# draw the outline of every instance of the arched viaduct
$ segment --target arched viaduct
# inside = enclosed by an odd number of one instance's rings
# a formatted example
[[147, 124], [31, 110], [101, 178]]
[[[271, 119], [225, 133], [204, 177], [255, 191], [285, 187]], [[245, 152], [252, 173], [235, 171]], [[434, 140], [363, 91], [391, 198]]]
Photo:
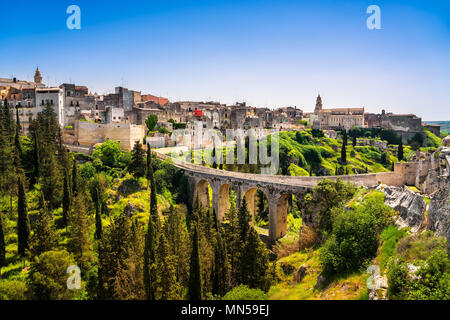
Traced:
[[[257, 190], [262, 191], [267, 198], [269, 205], [269, 239], [275, 240], [285, 235], [287, 226], [287, 215], [288, 199], [291, 194], [301, 198], [306, 193], [310, 191], [321, 180], [325, 178], [332, 180], [339, 178], [346, 182], [351, 182], [356, 185], [373, 188], [381, 184], [400, 186], [406, 184], [411, 177], [410, 172], [414, 171], [414, 166], [410, 168], [409, 164], [401, 163], [395, 164], [394, 172], [389, 172], [355, 175], [319, 177], [300, 177], [253, 174], [220, 170], [192, 164], [173, 159], [175, 166], [183, 170], [189, 178], [190, 192], [190, 200], [192, 204], [196, 198], [204, 206], [209, 206], [210, 202], [209, 185], [212, 190], [212, 203], [219, 220], [223, 219], [225, 214], [229, 207], [229, 189], [235, 190], [238, 207], [245, 196], [250, 213], [254, 216], [255, 211], [254, 204], [254, 198]], [[168, 156], [153, 152], [157, 157], [167, 160]]]

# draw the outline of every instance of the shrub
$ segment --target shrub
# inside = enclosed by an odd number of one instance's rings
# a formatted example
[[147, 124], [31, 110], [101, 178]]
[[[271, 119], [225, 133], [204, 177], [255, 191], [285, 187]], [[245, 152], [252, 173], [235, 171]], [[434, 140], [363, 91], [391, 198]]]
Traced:
[[24, 282], [15, 280], [1, 280], [0, 283], [0, 300], [26, 300], [26, 295], [25, 297], [26, 290], [26, 286]]
[[360, 212], [343, 212], [336, 217], [333, 228], [333, 232], [331, 236], [325, 243], [320, 252], [320, 261], [324, 269], [325, 273], [342, 273], [354, 271], [365, 265], [367, 261], [376, 255], [378, 244], [378, 239], [375, 225], [376, 223], [373, 215]]
[[239, 285], [228, 292], [224, 295], [222, 299], [225, 300], [267, 300], [267, 294], [262, 291], [263, 290], [257, 289], [252, 289], [245, 285]]
[[441, 248], [437, 248], [431, 251], [429, 257], [424, 261], [419, 261], [415, 264], [420, 267], [414, 274], [408, 270], [408, 263], [403, 259], [391, 259], [388, 265], [388, 296], [390, 299], [413, 300], [450, 300], [450, 260], [445, 250]]
[[58, 251], [47, 251], [36, 257], [30, 268], [30, 272], [27, 281], [30, 294], [33, 299], [56, 300], [65, 300], [70, 299], [74, 296], [74, 292], [70, 291], [67, 287], [67, 281], [68, 277], [67, 272], [67, 268], [75, 263], [71, 255], [66, 250], [62, 250]]

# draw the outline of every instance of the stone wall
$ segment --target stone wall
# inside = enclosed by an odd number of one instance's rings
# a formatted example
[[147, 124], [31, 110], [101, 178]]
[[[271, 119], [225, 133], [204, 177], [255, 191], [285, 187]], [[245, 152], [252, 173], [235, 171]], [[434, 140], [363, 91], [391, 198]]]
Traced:
[[76, 143], [81, 146], [90, 147], [98, 143], [102, 143], [108, 139], [111, 140], [119, 141], [123, 150], [132, 150], [135, 141], [142, 141], [145, 135], [145, 128], [141, 125], [137, 125], [120, 123], [100, 124], [87, 121], [75, 121], [75, 131]]

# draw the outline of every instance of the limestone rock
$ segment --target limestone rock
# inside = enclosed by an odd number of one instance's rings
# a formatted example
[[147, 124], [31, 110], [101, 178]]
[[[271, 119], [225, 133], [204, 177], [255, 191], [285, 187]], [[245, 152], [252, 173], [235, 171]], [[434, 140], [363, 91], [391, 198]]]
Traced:
[[412, 232], [416, 232], [423, 226], [426, 204], [422, 197], [405, 186], [401, 187], [393, 187], [389, 186], [384, 188], [385, 198], [385, 203], [399, 213], [399, 217], [396, 222], [397, 227], [410, 227]]
[[321, 274], [320, 273], [317, 279], [317, 281], [314, 287], [314, 289], [318, 289], [322, 287], [323, 287], [324, 284], [326, 280], [325, 276]]
[[435, 192], [431, 199], [430, 204], [428, 211], [428, 220], [427, 229], [434, 231], [436, 235], [441, 236], [447, 237], [447, 243], [450, 244], [450, 180], [448, 180], [445, 188], [441, 188]]
[[306, 274], [307, 269], [305, 264], [303, 264], [297, 271], [294, 275], [294, 281], [298, 283], [302, 281]]
[[450, 146], [450, 135], [449, 135], [445, 137], [442, 141], [444, 146]]

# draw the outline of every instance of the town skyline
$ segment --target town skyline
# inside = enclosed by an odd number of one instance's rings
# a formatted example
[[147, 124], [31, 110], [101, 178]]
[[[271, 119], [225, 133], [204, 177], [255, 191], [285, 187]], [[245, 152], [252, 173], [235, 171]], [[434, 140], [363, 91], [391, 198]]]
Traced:
[[[401, 114], [412, 113], [422, 116], [424, 120], [450, 120], [450, 98], [447, 88], [450, 78], [450, 49], [449, 4], [443, 1], [423, 3], [397, 0], [377, 3], [381, 10], [381, 30], [369, 30], [366, 25], [368, 3], [361, 1], [349, 1], [344, 4], [328, 1], [324, 3], [281, 1], [274, 3], [266, 1], [220, 2], [161, 3], [154, 1], [143, 3], [131, 2], [125, 7], [119, 3], [107, 4], [78, 1], [82, 17], [81, 30], [68, 30], [66, 24], [68, 3], [48, 2], [28, 5], [27, 10], [16, 10], [7, 3], [5, 8], [10, 14], [1, 22], [3, 32], [0, 38], [1, 76], [8, 78], [30, 79], [37, 64], [45, 73], [44, 82], [49, 84], [72, 83], [86, 84], [93, 92], [106, 93], [116, 86], [122, 86], [167, 97], [172, 100], [217, 100], [229, 104], [242, 100], [255, 107], [296, 105], [309, 111], [314, 107], [314, 97], [321, 92], [326, 107], [363, 107], [370, 112], [379, 112], [384, 108]], [[34, 12], [40, 12], [40, 19], [35, 19]]]

